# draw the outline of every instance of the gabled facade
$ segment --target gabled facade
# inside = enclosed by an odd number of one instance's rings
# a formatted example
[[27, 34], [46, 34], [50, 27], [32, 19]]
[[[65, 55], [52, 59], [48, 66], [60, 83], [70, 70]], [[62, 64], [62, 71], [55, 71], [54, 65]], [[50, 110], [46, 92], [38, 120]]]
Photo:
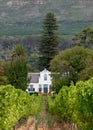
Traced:
[[28, 89], [26, 90], [31, 91], [39, 92], [41, 90], [42, 93], [49, 93], [50, 89], [50, 85], [52, 84], [51, 72], [46, 69], [45, 69], [39, 73], [28, 73], [28, 77], [30, 78], [30, 83], [28, 85]]

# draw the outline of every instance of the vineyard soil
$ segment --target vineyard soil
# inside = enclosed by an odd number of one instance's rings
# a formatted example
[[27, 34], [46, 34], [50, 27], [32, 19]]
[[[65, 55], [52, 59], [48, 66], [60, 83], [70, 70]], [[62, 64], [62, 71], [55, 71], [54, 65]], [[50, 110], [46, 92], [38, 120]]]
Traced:
[[[53, 124], [52, 128], [48, 128], [46, 124], [42, 124], [42, 127], [39, 123], [38, 128], [35, 128], [36, 124], [36, 119], [34, 117], [30, 116], [29, 116], [28, 120], [23, 124], [20, 124], [15, 126], [14, 130], [76, 130], [76, 129], [71, 127], [71, 126], [68, 125], [70, 124], [65, 124], [63, 125], [56, 122]], [[19, 127], [19, 125], [20, 125], [20, 126]]]
[[53, 115], [51, 116], [49, 112], [48, 112], [46, 108], [47, 108], [47, 104], [45, 99], [43, 102], [42, 109], [42, 111], [40, 113], [38, 117], [29, 116], [27, 120], [23, 121], [22, 120], [18, 122], [13, 130], [76, 130], [73, 124], [72, 122], [72, 124], [66, 123], [64, 123], [64, 126], [62, 123], [58, 123]]

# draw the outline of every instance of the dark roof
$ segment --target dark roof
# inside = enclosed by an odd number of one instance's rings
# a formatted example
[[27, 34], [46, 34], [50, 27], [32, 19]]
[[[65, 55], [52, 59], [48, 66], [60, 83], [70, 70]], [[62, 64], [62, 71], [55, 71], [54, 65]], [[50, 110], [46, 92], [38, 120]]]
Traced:
[[39, 81], [40, 74], [38, 73], [29, 73], [28, 76], [29, 79], [30, 77], [30, 82], [33, 83], [38, 83]]

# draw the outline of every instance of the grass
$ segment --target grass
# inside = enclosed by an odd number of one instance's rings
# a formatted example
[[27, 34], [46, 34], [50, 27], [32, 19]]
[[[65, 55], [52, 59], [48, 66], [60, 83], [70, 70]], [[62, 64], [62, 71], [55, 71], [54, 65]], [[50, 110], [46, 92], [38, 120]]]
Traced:
[[47, 96], [43, 97], [42, 109], [40, 113], [36, 118], [37, 122], [36, 120], [36, 130], [37, 130], [38, 127], [47, 128], [52, 128], [52, 127], [54, 123], [54, 116], [49, 113], [47, 109]]

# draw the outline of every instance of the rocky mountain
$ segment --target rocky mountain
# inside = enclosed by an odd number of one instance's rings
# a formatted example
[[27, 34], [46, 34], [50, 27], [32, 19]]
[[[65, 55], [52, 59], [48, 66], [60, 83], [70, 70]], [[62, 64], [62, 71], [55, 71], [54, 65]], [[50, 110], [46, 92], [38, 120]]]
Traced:
[[69, 37], [73, 36], [76, 32], [80, 32], [83, 29], [89, 27], [93, 27], [93, 0], [0, 0], [0, 36], [5, 35], [25, 35], [40, 34], [41, 30], [42, 22], [42, 20], [48, 11], [49, 13], [50, 11], [54, 13], [57, 19], [59, 26], [59, 32], [64, 36]]

